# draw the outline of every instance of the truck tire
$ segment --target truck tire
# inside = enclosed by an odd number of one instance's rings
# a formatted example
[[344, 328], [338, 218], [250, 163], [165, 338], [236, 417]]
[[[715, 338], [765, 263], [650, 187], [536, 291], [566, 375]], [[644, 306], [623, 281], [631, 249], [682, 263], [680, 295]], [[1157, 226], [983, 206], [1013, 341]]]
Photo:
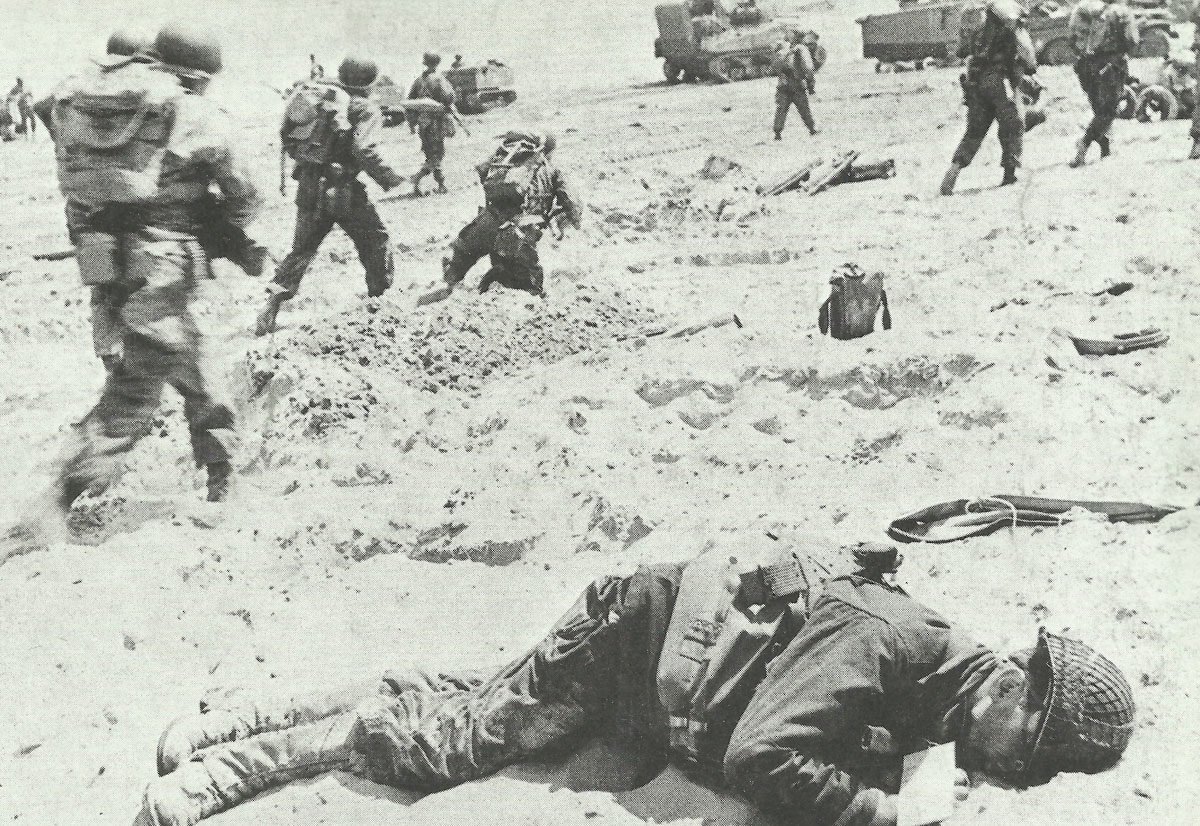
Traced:
[[1179, 116], [1179, 104], [1177, 99], [1171, 91], [1162, 86], [1153, 85], [1144, 89], [1139, 96], [1136, 107], [1136, 117], [1141, 122], [1147, 122], [1173, 120]]
[[678, 83], [682, 69], [669, 60], [664, 60], [663, 67], [664, 76], [668, 84], [673, 84]]
[[1039, 56], [1039, 62], [1043, 65], [1070, 65], [1074, 63], [1076, 58], [1076, 52], [1067, 38], [1057, 38], [1045, 44]]
[[1156, 28], [1141, 32], [1139, 45], [1135, 56], [1143, 58], [1149, 57], [1158, 58], [1166, 58], [1170, 51], [1170, 38], [1164, 30]]

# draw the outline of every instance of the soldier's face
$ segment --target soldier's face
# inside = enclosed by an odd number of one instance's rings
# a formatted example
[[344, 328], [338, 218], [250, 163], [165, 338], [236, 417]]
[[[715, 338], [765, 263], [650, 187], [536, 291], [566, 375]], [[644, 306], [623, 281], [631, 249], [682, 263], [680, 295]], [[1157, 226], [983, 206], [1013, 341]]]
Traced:
[[1042, 700], [1033, 690], [1026, 670], [1011, 660], [1007, 660], [994, 672], [975, 694], [968, 713], [964, 736], [960, 741], [964, 765], [998, 778], [1015, 778], [1023, 771], [1043, 716]]

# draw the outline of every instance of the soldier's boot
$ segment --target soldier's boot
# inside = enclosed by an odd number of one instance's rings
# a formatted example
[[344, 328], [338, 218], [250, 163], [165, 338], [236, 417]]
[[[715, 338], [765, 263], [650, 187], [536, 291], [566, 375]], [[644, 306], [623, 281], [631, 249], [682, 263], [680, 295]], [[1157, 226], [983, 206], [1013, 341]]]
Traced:
[[228, 496], [231, 486], [233, 471], [231, 463], [226, 461], [212, 463], [207, 465], [207, 502], [224, 502]]
[[774, 138], [777, 142], [782, 140], [782, 132], [778, 130], [774, 132]]
[[1111, 153], [1111, 146], [1108, 136], [1103, 136], [1105, 137], [1098, 138], [1096, 142], [1100, 150], [1100, 158], [1103, 159], [1109, 157]]
[[1194, 160], [1200, 160], [1200, 138], [1194, 138], [1192, 146], [1189, 156], [1189, 159]]
[[255, 336], [261, 337], [274, 332], [276, 328], [277, 316], [280, 308], [287, 298], [281, 294], [276, 293], [269, 296], [267, 303], [256, 319]]
[[1083, 137], [1076, 142], [1076, 154], [1069, 164], [1070, 168], [1078, 168], [1083, 166], [1086, 161], [1086, 155], [1088, 147], [1088, 142]]
[[436, 184], [436, 188], [435, 192], [439, 194], [444, 194], [448, 192], [443, 175], [441, 170], [435, 169], [432, 174]]
[[949, 196], [953, 194], [957, 178], [963, 167], [956, 163], [952, 163], [943, 177], [939, 193], [943, 196]]
[[1003, 177], [1000, 186], [1006, 186], [1014, 184], [1017, 182], [1015, 167], [1010, 165], [1003, 166]]
[[205, 749], [181, 764], [172, 772], [151, 782], [145, 792], [141, 817], [153, 826], [190, 826], [243, 802], [270, 788], [335, 770], [352, 770], [363, 775], [365, 760], [350, 747], [358, 732], [356, 714], [346, 713], [310, 724], [254, 736]]

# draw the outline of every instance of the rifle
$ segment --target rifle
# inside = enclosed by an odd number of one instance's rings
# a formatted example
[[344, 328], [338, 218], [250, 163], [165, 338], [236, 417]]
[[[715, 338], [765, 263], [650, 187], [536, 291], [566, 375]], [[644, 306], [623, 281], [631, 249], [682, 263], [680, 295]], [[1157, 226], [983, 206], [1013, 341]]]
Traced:
[[286, 183], [286, 152], [281, 142], [280, 153], [280, 160], [279, 164], [280, 170], [280, 179], [279, 190], [281, 195], [286, 195], [287, 190]]
[[58, 261], [76, 257], [76, 250], [73, 248], [66, 250], [44, 253], [36, 253], [32, 255], [33, 260], [42, 261]]
[[461, 128], [467, 136], [471, 136], [470, 130], [454, 110], [453, 106], [449, 106], [447, 110], [449, 114], [460, 128]]

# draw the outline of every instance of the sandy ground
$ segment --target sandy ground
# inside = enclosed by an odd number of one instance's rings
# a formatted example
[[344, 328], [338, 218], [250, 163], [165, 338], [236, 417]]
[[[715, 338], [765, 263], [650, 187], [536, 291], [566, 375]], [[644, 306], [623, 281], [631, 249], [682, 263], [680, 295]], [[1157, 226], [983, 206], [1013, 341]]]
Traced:
[[[500, 663], [532, 643], [591, 577], [696, 552], [708, 536], [752, 526], [879, 540], [891, 518], [943, 499], [999, 492], [1194, 505], [1200, 497], [1197, 406], [1197, 164], [1185, 163], [1187, 123], [1117, 125], [1114, 158], [1074, 171], [1065, 166], [1085, 113], [1072, 75], [1048, 68], [1050, 122], [1030, 135], [1020, 184], [999, 190], [998, 148], [991, 139], [951, 200], [932, 195], [962, 127], [955, 70], [879, 76], [864, 62], [831, 64], [820, 76], [815, 140], [795, 123], [779, 144], [769, 140], [773, 82], [667, 88], [655, 76], [585, 92], [542, 90], [507, 110], [475, 118], [449, 149], [450, 196], [382, 204], [397, 250], [397, 288], [369, 303], [349, 241], [332, 236], [272, 339], [249, 336], [263, 287], [221, 264], [198, 309], [242, 415], [245, 436], [236, 495], [222, 506], [202, 503], [202, 478], [189, 464], [180, 405], [174, 396], [111, 490], [76, 505], [74, 540], [0, 566], [0, 745], [0, 820], [28, 824], [130, 823], [153, 767], [157, 733], [214, 685], [281, 691], [366, 679], [402, 661], [432, 667]], [[1082, 522], [1051, 530], [1021, 529], [951, 546], [907, 547], [901, 582], [998, 650], [1028, 646], [1039, 625], [1080, 635], [1110, 655], [1131, 676], [1139, 706], [1138, 729], [1123, 764], [1103, 776], [1067, 775], [1025, 794], [979, 787], [954, 821], [975, 826], [1029, 822], [1173, 823], [1191, 820], [1196, 802], [1197, 681], [1197, 516], [1189, 509], [1148, 527]], [[91, 355], [86, 303], [73, 262], [32, 263], [30, 254], [65, 246], [48, 143], [0, 146], [0, 337], [5, 355], [0, 500], [14, 506], [44, 481], [70, 426], [95, 401], [103, 371]], [[611, 754], [563, 765], [525, 767], [424, 800], [337, 775], [290, 787], [213, 823], [736, 823], [746, 811], [671, 772], [638, 792], [586, 791], [589, 765], [614, 763]], [[502, 129], [531, 120], [560, 132], [559, 159], [588, 199], [586, 229], [543, 248], [550, 298], [467, 291], [417, 310], [414, 298], [438, 276], [442, 244], [475, 212], [480, 196], [468, 169]], [[815, 316], [835, 266], [848, 260], [885, 273], [896, 328], [848, 344], [819, 336]], [[897, 162], [895, 179], [764, 199], [753, 188], [818, 155], [848, 148]], [[1052, 330], [1116, 332], [1152, 326], [1171, 332], [1167, 347], [1099, 360], [1070, 356]], [[293, 221], [288, 200], [275, 193], [257, 234], [282, 255]], [[264, 181], [272, 176], [274, 113], [266, 111], [245, 130]], [[744, 323], [677, 338], [638, 338], [649, 329], [698, 323], [731, 312]], [[387, 141], [403, 167], [416, 169], [418, 149], [406, 130], [390, 130]], [[698, 174], [713, 153], [740, 165], [719, 181]], [[1119, 280], [1134, 286], [1122, 296], [1093, 295]]]

